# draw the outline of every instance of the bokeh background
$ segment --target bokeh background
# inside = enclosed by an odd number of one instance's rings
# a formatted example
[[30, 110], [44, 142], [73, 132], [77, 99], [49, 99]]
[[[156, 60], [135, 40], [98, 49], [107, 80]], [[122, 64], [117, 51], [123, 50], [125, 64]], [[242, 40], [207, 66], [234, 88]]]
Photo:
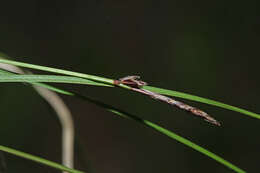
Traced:
[[[150, 85], [184, 92], [220, 101], [256, 112], [260, 112], [259, 105], [259, 37], [260, 28], [259, 12], [256, 11], [260, 1], [226, 1], [222, 0], [214, 1], [193, 0], [175, 1], [122, 1], [82, 0], [66, 1], [57, 0], [47, 1], [13, 1], [1, 2], [0, 19], [0, 50], [16, 60], [113, 78], [118, 78], [133, 74], [141, 75]], [[172, 172], [185, 173], [197, 172], [228, 173], [232, 171], [203, 155], [140, 124], [121, 118], [94, 105], [73, 97], [61, 96], [72, 111], [76, 127], [75, 168], [91, 173], [144, 173]], [[119, 89], [69, 85], [58, 85], [92, 97], [159, 124], [183, 136], [221, 156], [249, 172], [259, 172], [260, 121], [238, 113], [194, 102], [184, 101], [206, 111], [223, 123], [222, 127], [215, 127], [184, 112], [162, 103], [154, 101], [144, 96]], [[58, 120], [48, 104], [29, 87], [21, 84], [1, 84], [0, 111], [0, 127], [1, 144], [49, 159], [61, 163], [61, 151], [60, 146], [61, 132]], [[54, 173], [59, 171], [10, 155], [5, 154], [9, 173], [25, 172]]]

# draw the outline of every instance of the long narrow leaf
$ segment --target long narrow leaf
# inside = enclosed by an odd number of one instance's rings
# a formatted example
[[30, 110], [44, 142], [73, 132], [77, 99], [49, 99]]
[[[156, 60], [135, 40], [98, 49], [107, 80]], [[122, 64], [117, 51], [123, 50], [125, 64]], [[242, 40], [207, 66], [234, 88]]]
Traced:
[[[234, 111], [247, 115], [254, 118], [260, 119], [260, 115], [237, 107], [226, 104], [216, 101], [209, 99], [196, 96], [180, 92], [149, 86], [144, 86], [144, 90], [145, 89], [162, 94], [172, 96], [178, 97], [199, 102], [204, 103], [215, 106]], [[112, 86], [113, 84], [113, 79], [105, 78], [97, 76], [86, 74], [59, 69], [48, 67], [36, 65], [25, 63], [9, 60], [3, 59], [0, 59], [0, 63], [12, 64], [13, 65], [23, 67], [40, 70], [45, 71], [62, 74], [67, 75], [84, 78], [98, 82], [104, 83], [108, 84]], [[128, 86], [120, 84], [120, 87], [127, 89], [131, 89]], [[0, 53], [0, 58], [1, 58], [1, 54]]]
[[49, 75], [18, 75], [13, 74], [9, 75], [5, 75], [1, 76], [0, 81], [1, 82], [26, 82], [31, 83], [38, 82], [57, 83], [62, 83], [79, 84], [84, 84], [89, 85], [102, 86], [111, 87], [111, 85], [106, 84], [93, 81], [76, 77], [67, 76]]
[[219, 156], [200, 146], [183, 137], [180, 136], [175, 133], [160, 126], [150, 121], [143, 119], [140, 118], [134, 115], [133, 115], [109, 105], [96, 100], [92, 99], [88, 97], [76, 94], [76, 96], [95, 104], [107, 110], [125, 118], [133, 120], [141, 124], [151, 128], [159, 132], [160, 133], [165, 135], [199, 152], [205, 155], [222, 164], [229, 168], [238, 173], [245, 173], [247, 172], [243, 170], [224, 159]]
[[66, 171], [70, 173], [84, 173], [84, 172], [69, 168], [65, 167], [60, 164], [47, 160], [40, 157], [36, 156], [23, 152], [13, 149], [10, 148], [5, 146], [0, 145], [0, 151], [6, 152], [23, 158], [34, 161], [35, 162], [37, 162], [59, 170]]
[[[34, 82], [35, 83], [31, 83], [31, 84], [40, 86], [56, 92], [61, 94], [70, 95], [72, 94], [61, 89], [54, 87], [53, 86], [42, 83]], [[15, 73], [4, 70], [0, 69], [0, 75], [11, 75], [9, 74], [13, 75]]]
[[[114, 81], [113, 79], [106, 78], [98, 76], [92, 75], [76, 72], [74, 72], [66, 70], [54, 68], [43, 66], [26, 63], [9, 60], [5, 59], [1, 59], [1, 55], [0, 57], [0, 63], [9, 64], [22, 67], [39, 70], [50, 72], [67, 75], [72, 76], [79, 77], [103, 83], [113, 85]], [[131, 88], [126, 85], [119, 84], [121, 85], [119, 86], [126, 89], [130, 89]], [[2, 58], [4, 58], [3, 56]]]
[[226, 104], [216, 101], [210, 99], [204, 98], [197, 96], [176, 91], [159, 88], [150, 86], [144, 86], [144, 90], [145, 89], [155, 92], [165, 95], [177, 97], [185, 99], [199, 102], [211, 105], [218, 107], [220, 107], [225, 109], [230, 110], [244, 114], [250, 116], [254, 118], [260, 119], [260, 115], [237, 107]]
[[[125, 118], [133, 120], [153, 129], [159, 132], [160, 133], [165, 135], [199, 152], [213, 159], [231, 169], [236, 172], [241, 173], [245, 173], [245, 171], [232, 164], [219, 156], [215, 154], [184, 138], [178, 135], [173, 132], [166, 129], [158, 125], [147, 120], [142, 119], [136, 116], [120, 110], [114, 107], [95, 100], [88, 97], [84, 96], [78, 94], [53, 87], [50, 86], [46, 84], [38, 83], [31, 83], [34, 84], [39, 85], [41, 86], [60, 93], [78, 97], [84, 100], [88, 101], [97, 105], [107, 110]], [[22, 155], [18, 155], [22, 157], [24, 156]]]

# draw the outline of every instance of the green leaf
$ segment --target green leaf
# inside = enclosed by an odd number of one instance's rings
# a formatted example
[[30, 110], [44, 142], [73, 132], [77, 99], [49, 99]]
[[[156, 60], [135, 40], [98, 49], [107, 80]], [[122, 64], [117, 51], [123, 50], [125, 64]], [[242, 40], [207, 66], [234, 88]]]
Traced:
[[26, 153], [13, 149], [10, 148], [5, 146], [0, 145], [0, 151], [3, 151], [20, 157], [40, 163], [59, 170], [66, 171], [70, 173], [84, 173], [84, 172], [69, 168], [66, 167], [60, 164], [47, 160], [37, 156], [34, 156], [30, 154]]
[[[175, 91], [158, 88], [149, 86], [144, 86], [144, 90], [145, 89], [162, 94], [172, 96], [179, 97], [208, 104], [220, 107], [238, 112], [248, 115], [252, 117], [260, 119], [260, 115], [254, 113], [249, 111], [232, 106], [223, 103], [208, 99], [179, 92]], [[79, 77], [106, 84], [113, 85], [113, 80], [111, 79], [101, 77], [97, 76], [80, 73], [64, 70], [47, 67], [30, 64], [13, 61], [0, 59], [0, 63], [5, 63], [23, 67], [51, 72], [68, 75]], [[241, 170], [218, 156], [202, 148], [191, 142], [189, 142], [185, 139], [153, 123], [146, 120], [142, 120], [142, 123], [178, 141], [204, 154], [214, 159], [232, 169], [238, 172], [243, 172], [245, 171]], [[48, 85], [43, 86], [61, 93], [66, 94], [73, 95], [73, 93], [56, 89], [53, 87], [48, 87]], [[107, 109], [110, 111], [122, 116], [129, 118], [132, 118], [125, 114], [121, 114], [123, 113], [114, 109]], [[128, 89], [130, 89], [130, 87], [122, 85], [119, 85], [122, 87]], [[43, 84], [37, 83], [37, 85], [41, 85]], [[137, 120], [135, 117], [131, 119]]]
[[184, 138], [171, 131], [164, 128], [150, 121], [143, 119], [140, 118], [134, 115], [133, 115], [109, 105], [96, 100], [90, 98], [85, 96], [77, 95], [76, 93], [76, 96], [95, 104], [101, 107], [122, 117], [133, 120], [143, 125], [151, 128], [158, 132], [167, 136], [201, 153], [224, 165], [234, 171], [238, 173], [243, 173], [247, 172], [243, 170], [229, 162], [217, 155], [213, 153], [208, 150], [203, 148], [187, 139]]
[[[260, 115], [237, 107], [226, 104], [216, 101], [209, 99], [196, 96], [184, 93], [171, 90], [164, 89], [151, 86], [145, 86], [142, 88], [165, 95], [166, 95], [178, 97], [199, 102], [204, 103], [215, 106], [234, 111], [250, 116], [254, 118], [260, 119]], [[54, 68], [36, 65], [25, 63], [9, 60], [4, 59], [0, 59], [0, 63], [4, 63], [22, 67], [24, 67], [39, 70], [57, 73], [67, 75], [84, 78], [87, 79], [101, 83], [104, 83], [112, 86], [114, 81], [113, 79], [105, 78], [97, 76], [86, 74], [65, 70]], [[125, 85], [120, 84], [120, 87], [127, 89], [131, 89], [132, 88]], [[0, 58], [4, 58], [6, 56], [0, 54]]]
[[[113, 79], [106, 78], [98, 76], [92, 75], [76, 72], [74, 72], [66, 70], [54, 68], [43, 66], [26, 63], [9, 60], [5, 59], [1, 59], [1, 55], [0, 57], [0, 63], [9, 64], [16, 66], [22, 67], [39, 70], [56, 73], [66, 75], [78, 77], [87, 79], [98, 82], [108, 84], [113, 85], [114, 81]], [[120, 84], [120, 87], [127, 89], [128, 89], [132, 88], [126, 85]], [[2, 58], [4, 58], [3, 56]]]
[[148, 90], [151, 91], [159, 93], [165, 95], [177, 97], [185, 99], [190, 100], [207, 104], [212, 105], [218, 107], [224, 108], [225, 109], [230, 110], [244, 114], [250, 116], [254, 118], [260, 119], [260, 115], [237, 107], [226, 104], [216, 101], [210, 99], [204, 98], [197, 96], [193, 96], [195, 95], [188, 94], [181, 92], [165, 89], [149, 86], [144, 86], [143, 88]]
[[[219, 156], [209, 151], [186, 139], [178, 135], [173, 132], [166, 129], [150, 121], [142, 119], [134, 115], [133, 115], [109, 105], [79, 94], [67, 91], [50, 86], [46, 84], [38, 83], [30, 83], [33, 84], [39, 85], [41, 86], [60, 93], [78, 97], [84, 100], [88, 101], [97, 105], [107, 110], [125, 118], [133, 120], [141, 124], [151, 128], [158, 132], [167, 136], [199, 152], [213, 159], [231, 169], [236, 172], [241, 173], [245, 173], [245, 171], [232, 164]], [[10, 74], [10, 72], [3, 72], [1, 73], [6, 73]], [[24, 156], [22, 155], [18, 155], [22, 157]]]
[[[144, 86], [143, 88], [151, 91], [166, 95], [178, 97], [199, 102], [204, 103], [215, 106], [234, 111], [250, 116], [254, 118], [260, 119], [260, 115], [237, 107], [226, 104], [216, 101], [209, 99], [196, 96], [180, 92], [149, 86]], [[0, 59], [0, 63], [12, 64], [12, 65], [29, 68], [34, 69], [51, 72], [67, 75], [84, 78], [98, 82], [104, 83], [108, 84], [113, 85], [113, 79], [105, 78], [97, 76], [86, 74], [75, 72], [59, 69], [48, 67], [36, 65], [25, 63], [10, 60], [2, 59]], [[125, 85], [120, 85], [120, 87], [122, 87], [126, 89], [130, 89], [131, 88]], [[1, 54], [0, 57], [1, 58]]]
[[91, 85], [100, 86], [104, 86], [111, 87], [111, 85], [106, 84], [93, 81], [81, 78], [68, 76], [49, 75], [35, 75], [37, 74], [31, 75], [24, 75], [8, 74], [10, 75], [5, 74], [7, 75], [2, 75], [0, 79], [0, 82], [26, 82], [31, 83], [38, 82], [57, 83], [61, 83], [80, 84]]

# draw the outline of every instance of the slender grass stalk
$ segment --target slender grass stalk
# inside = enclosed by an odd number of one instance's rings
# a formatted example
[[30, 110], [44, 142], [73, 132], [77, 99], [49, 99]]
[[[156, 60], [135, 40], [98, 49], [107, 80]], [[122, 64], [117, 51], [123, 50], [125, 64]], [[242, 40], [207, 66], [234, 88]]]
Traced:
[[[25, 63], [9, 60], [4, 59], [0, 59], [0, 63], [4, 63], [13, 65], [27, 68], [39, 70], [51, 72], [61, 74], [72, 76], [80, 77], [83, 78], [98, 82], [112, 85], [114, 84], [114, 80], [112, 79], [87, 74], [65, 70], [54, 68], [42, 66], [31, 64]], [[126, 89], [130, 89], [131, 87], [122, 84], [119, 86]]]
[[[54, 87], [53, 86], [42, 83], [36, 82], [30, 82], [31, 84], [43, 87], [44, 88], [51, 90], [58, 93], [67, 95], [71, 95], [71, 93], [69, 92], [67, 92], [64, 90]], [[14, 74], [15, 73], [11, 72], [4, 70], [0, 69], [0, 75], [14, 75]], [[2, 79], [3, 76], [1, 76]]]
[[149, 86], [144, 86], [143, 88], [148, 90], [151, 91], [159, 93], [165, 95], [177, 97], [190, 100], [207, 104], [222, 108], [236, 112], [238, 112], [249, 116], [258, 119], [260, 119], [260, 115], [253, 112], [251, 112], [247, 110], [233, 106], [217, 101], [215, 101], [211, 99], [204, 98], [197, 96], [193, 96], [195, 95], [188, 94], [181, 92], [165, 89]]
[[207, 156], [216, 161], [229, 168], [235, 172], [240, 173], [245, 173], [247, 172], [234, 165], [228, 161], [204, 148], [194, 143], [189, 140], [182, 137], [175, 133], [152, 122], [148, 120], [142, 119], [136, 116], [121, 110], [109, 105], [91, 98], [74, 93], [77, 97], [95, 104], [101, 107], [122, 117], [133, 120], [143, 125], [153, 129], [158, 132], [169, 137], [170, 138], [175, 140], [199, 152]]
[[[167, 136], [201, 153], [224, 165], [229, 168], [238, 173], [245, 173], [245, 171], [236, 166], [217, 155], [213, 153], [208, 150], [203, 148], [196, 144], [180, 136], [175, 133], [164, 128], [150, 121], [142, 119], [134, 115], [133, 115], [109, 105], [90, 98], [76, 93], [67, 91], [53, 87], [49, 87], [49, 85], [40, 83], [30, 83], [34, 85], [39, 85], [43, 87], [45, 87], [49, 89], [55, 89], [54, 91], [58, 92], [62, 94], [65, 94], [78, 97], [86, 101], [88, 101], [97, 105], [107, 110], [125, 118], [133, 120], [141, 124], [151, 128], [158, 132]], [[22, 155], [19, 156], [23, 157]]]
[[0, 151], [3, 151], [20, 157], [40, 163], [56, 169], [66, 171], [70, 173], [84, 173], [84, 172], [77, 170], [68, 168], [57, 163], [44, 159], [40, 157], [36, 156], [23, 152], [13, 149], [10, 148], [5, 146], [0, 145]]
[[111, 85], [110, 85], [89, 80], [80, 78], [78, 77], [65, 76], [49, 75], [22, 75], [10, 74], [12, 75], [7, 75], [1, 76], [0, 81], [1, 82], [27, 82], [31, 83], [34, 82], [38, 82], [57, 83], [63, 83], [78, 84], [93, 85], [98, 86], [102, 86], [111, 87]]
[[[150, 86], [143, 86], [144, 89], [155, 92], [165, 95], [173, 96], [195, 101], [215, 106], [241, 113], [249, 116], [255, 118], [260, 119], [260, 115], [240, 108], [209, 99], [196, 96], [184, 93], [166, 89]], [[36, 65], [20, 62], [10, 60], [2, 59], [0, 59], [0, 63], [12, 64], [13, 65], [28, 68], [39, 70], [67, 75], [83, 78], [91, 80], [100, 83], [104, 83], [110, 85], [108, 86], [112, 86], [114, 85], [114, 81], [113, 79], [105, 78], [97, 76], [86, 74], [59, 69], [48, 67]], [[120, 84], [118, 86], [126, 89], [130, 89], [132, 88], [126, 85]], [[1, 58], [1, 54], [0, 57]]]

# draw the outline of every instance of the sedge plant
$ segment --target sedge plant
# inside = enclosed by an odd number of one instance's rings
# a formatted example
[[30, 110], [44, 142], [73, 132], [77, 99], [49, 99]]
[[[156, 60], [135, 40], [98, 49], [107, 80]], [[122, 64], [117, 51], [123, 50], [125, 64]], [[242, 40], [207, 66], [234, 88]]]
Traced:
[[[14, 66], [37, 70], [54, 73], [53, 75], [29, 74], [16, 74], [9, 72], [5, 70], [0, 70], [0, 82], [15, 82], [28, 83], [32, 85], [36, 85], [50, 90], [58, 93], [73, 96], [92, 103], [115, 114], [127, 119], [132, 120], [143, 125], [152, 129], [166, 136], [187, 146], [192, 149], [197, 151], [203, 154], [216, 161], [237, 173], [245, 173], [246, 171], [242, 169], [214, 153], [210, 151], [171, 131], [155, 123], [141, 118], [128, 112], [121, 110], [115, 107], [92, 98], [76, 93], [72, 91], [68, 91], [60, 88], [54, 87], [45, 83], [67, 83], [71, 84], [92, 85], [102, 87], [117, 87], [131, 91], [132, 87], [123, 83], [119, 83], [115, 86], [115, 80], [109, 78], [76, 72], [32, 64], [4, 59], [0, 59], [0, 63], [9, 64]], [[190, 100], [207, 104], [237, 112], [260, 120], [260, 115], [237, 107], [233, 106], [209, 99], [196, 96], [180, 92], [156, 87], [152, 86], [141, 86], [146, 90], [164, 95], [183, 98], [184, 99]], [[80, 171], [73, 169], [71, 169], [57, 163], [52, 162], [46, 159], [35, 156], [4, 146], [0, 145], [0, 151], [2, 151], [27, 159], [49, 166], [56, 169], [73, 173], [79, 173], [85, 171]]]

